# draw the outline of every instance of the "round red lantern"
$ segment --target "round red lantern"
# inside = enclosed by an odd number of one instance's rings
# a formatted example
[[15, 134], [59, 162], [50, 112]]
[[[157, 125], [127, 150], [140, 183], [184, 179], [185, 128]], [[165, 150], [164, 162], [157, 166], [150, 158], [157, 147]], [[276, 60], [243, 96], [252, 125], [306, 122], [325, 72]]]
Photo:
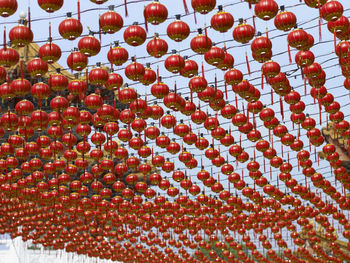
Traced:
[[226, 32], [230, 29], [231, 29], [234, 23], [234, 19], [232, 15], [228, 12], [223, 11], [223, 9], [222, 5], [220, 5], [218, 6], [219, 12], [212, 16], [211, 21], [211, 28], [212, 28], [217, 31], [222, 33]]
[[63, 6], [64, 0], [38, 0], [38, 5], [44, 10], [49, 13], [52, 13], [58, 10]]
[[0, 65], [1, 65], [5, 67], [9, 67], [13, 66], [17, 64], [19, 60], [19, 53], [14, 49], [7, 47], [6, 48], [2, 48], [0, 51]]
[[62, 53], [60, 47], [50, 41], [47, 43], [40, 47], [38, 53], [39, 57], [44, 61], [50, 64], [55, 62], [59, 60], [61, 56]]
[[67, 63], [68, 67], [72, 70], [79, 71], [83, 71], [81, 70], [85, 69], [88, 64], [88, 59], [85, 55], [80, 52], [76, 50], [75, 51], [70, 53], [70, 54], [67, 58]]
[[182, 41], [188, 37], [190, 33], [190, 28], [187, 23], [184, 22], [180, 20], [180, 15], [176, 15], [176, 20], [169, 24], [167, 28], [167, 34], [169, 38], [177, 42], [181, 42]]
[[81, 22], [79, 20], [72, 18], [72, 13], [67, 13], [67, 18], [60, 23], [59, 28], [59, 32], [61, 36], [65, 39], [72, 40], [74, 40], [82, 35], [83, 29]]
[[173, 50], [173, 54], [166, 58], [165, 62], [164, 63], [165, 68], [170, 72], [174, 74], [178, 73], [183, 69], [185, 65], [185, 61], [183, 57], [178, 54], [176, 54], [176, 50]]
[[239, 19], [239, 24], [233, 31], [233, 36], [234, 40], [240, 43], [244, 44], [249, 42], [253, 38], [255, 34], [255, 30], [254, 29], [251, 25], [244, 23], [243, 24], [243, 19]]
[[25, 22], [24, 20], [20, 20], [21, 24], [12, 28], [9, 33], [9, 36], [11, 43], [18, 47], [22, 47], [26, 46], [32, 42], [33, 40], [33, 33], [29, 27], [28, 27], [24, 24]]
[[16, 0], [3, 0], [1, 1], [0, 2], [0, 15], [3, 17], [8, 17], [12, 15], [17, 11], [18, 5]]
[[192, 39], [190, 43], [190, 46], [193, 51], [199, 54], [203, 54], [208, 51], [209, 51], [212, 46], [212, 42], [210, 38], [207, 35], [203, 35], [202, 33], [202, 29], [198, 29], [198, 32], [199, 34], [193, 38]]
[[143, 65], [133, 60], [133, 62], [126, 67], [125, 70], [125, 74], [128, 79], [135, 81], [141, 80], [143, 77], [145, 73], [145, 69]]
[[251, 48], [252, 52], [256, 55], [262, 55], [268, 53], [272, 48], [272, 42], [266, 37], [261, 36], [261, 32], [260, 34], [258, 33], [260, 36], [254, 39], [251, 44]]
[[78, 47], [80, 52], [86, 56], [89, 57], [97, 55], [100, 51], [101, 49], [101, 45], [99, 41], [91, 34], [88, 36], [86, 36], [80, 39], [78, 43]]
[[117, 32], [123, 27], [124, 23], [123, 19], [118, 13], [114, 11], [114, 7], [112, 4], [109, 8], [109, 11], [101, 15], [99, 19], [99, 23], [101, 30], [109, 34], [112, 34]]
[[216, 4], [216, 0], [191, 0], [191, 4], [193, 9], [197, 12], [202, 14], [206, 14], [213, 10], [215, 8]]
[[129, 56], [128, 52], [125, 48], [121, 47], [120, 47], [118, 42], [115, 42], [116, 46], [110, 49], [107, 55], [107, 57], [110, 63], [116, 65], [116, 66], [120, 66], [126, 62], [128, 60]]
[[154, 1], [146, 6], [143, 13], [146, 21], [154, 25], [157, 25], [164, 22], [167, 19], [168, 15], [168, 11], [166, 7], [157, 0]]
[[98, 85], [102, 86], [103, 85], [108, 81], [109, 77], [107, 70], [100, 67], [100, 63], [97, 63], [97, 68], [92, 69], [89, 73], [88, 78], [89, 78], [89, 82], [94, 85]]
[[281, 7], [281, 12], [275, 17], [274, 22], [275, 27], [279, 30], [287, 32], [288, 31], [295, 27], [296, 23], [297, 23], [297, 19], [294, 13], [288, 11], [284, 11], [284, 7], [283, 10]]
[[327, 21], [334, 21], [338, 19], [342, 16], [344, 10], [343, 9], [343, 5], [339, 2], [335, 0], [331, 0], [324, 4], [320, 10], [320, 13], [323, 19], [324, 19]]
[[134, 24], [126, 28], [123, 35], [126, 43], [132, 46], [139, 46], [143, 44], [145, 42], [146, 38], [146, 32], [141, 26], [140, 27], [136, 21]]
[[211, 49], [204, 54], [205, 61], [209, 64], [215, 66], [219, 65], [225, 58], [225, 53], [221, 48], [214, 46]]
[[273, 0], [261, 0], [254, 6], [255, 15], [261, 19], [265, 20], [266, 21], [271, 19], [277, 15], [278, 11], [278, 4]]
[[48, 64], [40, 58], [35, 58], [28, 62], [27, 67], [27, 72], [33, 77], [38, 78], [44, 76], [48, 71]]
[[308, 35], [304, 30], [300, 29], [296, 29], [294, 30], [288, 34], [287, 40], [290, 46], [292, 47], [300, 50], [301, 49], [308, 44]]
[[155, 37], [147, 43], [146, 49], [149, 55], [155, 57], [155, 58], [159, 58], [166, 54], [168, 50], [168, 45], [166, 41], [160, 38], [158, 34], [155, 34]]

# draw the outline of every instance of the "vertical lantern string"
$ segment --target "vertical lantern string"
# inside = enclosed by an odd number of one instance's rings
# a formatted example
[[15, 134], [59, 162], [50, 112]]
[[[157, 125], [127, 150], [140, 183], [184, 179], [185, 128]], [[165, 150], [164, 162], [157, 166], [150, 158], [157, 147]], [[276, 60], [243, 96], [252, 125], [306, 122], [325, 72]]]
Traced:
[[29, 6], [28, 8], [28, 27], [30, 31], [31, 29], [31, 11]]
[[292, 62], [291, 51], [289, 43], [288, 44], [288, 50], [289, 62], [291, 65]]
[[80, 3], [80, 0], [78, 0], [77, 2], [77, 6], [78, 18], [79, 23], [81, 20]]
[[157, 58], [158, 54], [157, 39], [157, 33], [155, 33], [154, 38], [154, 44], [153, 49], [154, 57]]
[[194, 13], [194, 19], [196, 25], [197, 23], [196, 11], [194, 9], [193, 15]]
[[228, 95], [227, 84], [226, 79], [224, 82], [225, 91], [225, 95], [226, 101], [228, 99]]
[[202, 77], [205, 78], [204, 64], [203, 61], [201, 66], [202, 68]]
[[186, 15], [189, 14], [189, 10], [187, 5], [186, 0], [183, 0], [183, 4], [185, 11]]
[[254, 33], [256, 32], [256, 24], [255, 20], [256, 16], [254, 15], [253, 14], [252, 19], [253, 23]]
[[[111, 58], [110, 63], [111, 70], [113, 73], [113, 62]], [[113, 47], [112, 49], [112, 44], [110, 44], [110, 50], [109, 51], [112, 55], [112, 53]]]
[[322, 24], [321, 9], [321, 7], [320, 0], [318, 0], [318, 4], [319, 16], [318, 22], [319, 36], [319, 41], [322, 41], [322, 27], [321, 29]]
[[261, 88], [263, 91], [264, 87], [264, 75], [262, 72], [261, 77]]
[[269, 36], [268, 27], [266, 27], [266, 38], [269, 39]]
[[246, 63], [249, 76], [250, 74], [251, 76], [251, 71], [249, 62], [247, 52], [245, 53]]
[[275, 104], [274, 103], [274, 99], [272, 87], [270, 92], [271, 100], [271, 105]]
[[[144, 15], [144, 19], [145, 27], [146, 32], [148, 32], [148, 23], [146, 15]], [[145, 6], [144, 9], [146, 8]]]
[[217, 77], [216, 72], [214, 78], [214, 83], [215, 91], [217, 91]]
[[4, 28], [3, 38], [3, 42], [4, 50], [6, 51], [7, 48], [6, 43], [6, 25]]
[[334, 38], [334, 51], [336, 54], [337, 42], [336, 32], [334, 29], [334, 34], [333, 32]]
[[127, 4], [127, 0], [124, 0], [125, 16], [128, 17], [128, 11]]
[[193, 92], [192, 85], [190, 85], [189, 89], [190, 87], [190, 98], [192, 104], [193, 102]]
[[157, 83], [159, 84], [160, 83], [159, 72], [159, 65], [157, 65]]
[[281, 112], [282, 120], [284, 120], [284, 115], [283, 102], [281, 96], [280, 98], [280, 108]]

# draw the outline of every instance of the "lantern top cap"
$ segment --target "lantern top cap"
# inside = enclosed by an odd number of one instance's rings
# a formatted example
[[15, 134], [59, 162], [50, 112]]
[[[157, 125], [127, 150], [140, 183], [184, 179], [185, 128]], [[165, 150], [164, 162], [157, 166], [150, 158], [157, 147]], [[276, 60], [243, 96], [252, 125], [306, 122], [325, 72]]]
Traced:
[[222, 5], [218, 5], [218, 9], [219, 11], [223, 11], [223, 6]]
[[71, 12], [67, 12], [66, 15], [68, 18], [72, 17], [72, 13]]
[[176, 17], [175, 18], [178, 20], [182, 17], [180, 16], [182, 15], [178, 14], [174, 16]]

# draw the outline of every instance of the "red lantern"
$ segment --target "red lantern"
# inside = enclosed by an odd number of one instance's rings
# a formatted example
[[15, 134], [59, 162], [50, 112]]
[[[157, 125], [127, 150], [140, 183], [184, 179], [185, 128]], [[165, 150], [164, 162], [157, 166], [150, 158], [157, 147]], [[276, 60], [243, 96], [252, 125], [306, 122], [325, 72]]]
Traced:
[[86, 67], [88, 63], [88, 59], [85, 55], [78, 51], [73, 51], [75, 52], [71, 52], [71, 53], [67, 58], [67, 63], [68, 67], [72, 70], [78, 71], [82, 71]]
[[110, 6], [109, 9], [109, 11], [101, 15], [99, 19], [99, 24], [101, 29], [105, 32], [109, 34], [113, 34], [117, 32], [122, 28], [124, 24], [123, 19], [119, 14], [114, 11], [114, 6]]
[[231, 29], [234, 23], [234, 19], [232, 15], [230, 13], [226, 12], [224, 12], [222, 6], [220, 5], [218, 6], [219, 12], [212, 16], [211, 21], [211, 28], [212, 28], [217, 31], [222, 33], [226, 32], [230, 29]]
[[152, 3], [148, 4], [145, 8], [143, 13], [146, 21], [154, 25], [157, 25], [164, 22], [167, 19], [168, 15], [168, 11], [166, 7], [157, 0]]
[[195, 52], [199, 54], [203, 54], [208, 51], [209, 51], [212, 46], [212, 42], [210, 38], [206, 35], [203, 35], [202, 33], [202, 29], [199, 29], [198, 32], [199, 34], [193, 38], [192, 39], [190, 43], [191, 49]]
[[48, 71], [48, 65], [46, 62], [39, 58], [35, 58], [28, 62], [27, 67], [27, 72], [33, 77], [39, 78], [40, 77], [44, 76]]
[[278, 4], [273, 0], [261, 0], [254, 6], [255, 15], [261, 19], [265, 20], [266, 21], [271, 19], [277, 15], [278, 11]]
[[225, 57], [225, 53], [224, 52], [221, 48], [214, 46], [211, 49], [204, 54], [205, 61], [209, 64], [215, 66], [219, 65], [223, 61]]
[[159, 99], [162, 99], [169, 94], [169, 88], [165, 83], [161, 82], [161, 78], [159, 82], [160, 83], [155, 83], [151, 88], [151, 92], [153, 96]]
[[12, 15], [16, 12], [18, 5], [16, 0], [3, 0], [1, 1], [0, 2], [0, 15], [3, 17], [8, 17]]
[[79, 37], [82, 33], [83, 29], [82, 25], [80, 21], [71, 17], [72, 15], [72, 13], [67, 13], [67, 18], [60, 23], [59, 28], [59, 32], [61, 36], [65, 39], [72, 40], [74, 40]]
[[154, 38], [148, 42], [146, 49], [149, 55], [155, 57], [155, 58], [159, 58], [166, 54], [168, 50], [168, 45], [166, 41], [162, 39], [156, 34]]
[[327, 21], [334, 21], [338, 19], [342, 16], [343, 12], [343, 7], [341, 3], [335, 0], [331, 0], [324, 4], [320, 10], [320, 13], [323, 19], [324, 19]]
[[176, 51], [173, 51], [173, 54], [166, 58], [165, 62], [164, 63], [165, 68], [170, 72], [174, 74], [178, 73], [183, 69], [185, 65], [185, 61], [183, 57], [182, 57], [178, 54], [176, 54]]
[[38, 5], [44, 10], [49, 13], [52, 13], [59, 10], [63, 5], [64, 0], [38, 0]]
[[68, 81], [67, 77], [66, 77], [60, 73], [60, 70], [57, 70], [59, 71], [55, 74], [50, 74], [48, 81], [48, 85], [50, 86], [51, 90], [56, 91], [61, 91], [65, 90], [68, 86]]
[[118, 42], [116, 42], [116, 46], [110, 49], [107, 55], [107, 57], [110, 63], [116, 65], [116, 66], [120, 66], [126, 62], [128, 60], [129, 56], [128, 52], [126, 49], [119, 46]]
[[297, 19], [294, 13], [288, 11], [284, 11], [284, 7], [281, 12], [275, 17], [274, 22], [275, 27], [279, 30], [287, 32], [288, 31], [295, 27], [297, 20]]
[[272, 48], [272, 42], [266, 37], [259, 36], [252, 41], [251, 45], [251, 49], [254, 54], [258, 55], [262, 55], [268, 53]]
[[143, 77], [145, 73], [145, 69], [143, 65], [139, 63], [134, 61], [125, 68], [125, 74], [127, 78], [134, 81], [141, 80]]
[[338, 34], [342, 34], [346, 32], [348, 30], [349, 26], [349, 20], [347, 17], [343, 16], [340, 17], [340, 18], [334, 21], [330, 21], [327, 23], [327, 27], [330, 32], [333, 33]]
[[108, 80], [105, 84], [105, 86], [108, 90], [112, 90], [120, 88], [123, 84], [123, 80], [122, 76], [116, 73], [110, 73], [109, 76]]
[[22, 47], [26, 46], [32, 42], [33, 40], [33, 33], [30, 28], [23, 24], [25, 23], [23, 21], [22, 24], [19, 25], [12, 28], [9, 33], [9, 36], [11, 43], [18, 47]]
[[213, 10], [215, 8], [216, 4], [216, 0], [191, 0], [191, 4], [193, 9], [197, 12], [202, 14], [206, 14]]
[[5, 67], [9, 67], [13, 66], [17, 64], [19, 60], [19, 56], [18, 52], [14, 49], [7, 47], [6, 48], [2, 48], [0, 51], [0, 65], [4, 66]]
[[126, 29], [124, 32], [124, 39], [126, 43], [132, 46], [137, 46], [141, 45], [145, 42], [146, 38], [146, 31], [135, 22], [134, 24], [126, 28]]
[[97, 55], [100, 51], [101, 50], [101, 46], [99, 40], [96, 39], [93, 35], [89, 35], [84, 37], [79, 40], [78, 45], [79, 51], [86, 56], [89, 57]]
[[187, 23], [184, 22], [180, 20], [180, 15], [176, 15], [176, 20], [168, 25], [167, 30], [167, 34], [169, 38], [177, 42], [181, 42], [182, 41], [188, 37], [190, 33], [190, 29]]
[[300, 50], [308, 44], [308, 35], [304, 30], [300, 29], [296, 29], [294, 30], [288, 34], [287, 40], [290, 46]]
[[255, 34], [255, 30], [254, 29], [251, 25], [244, 23], [243, 24], [243, 19], [239, 19], [240, 23], [233, 31], [233, 36], [234, 40], [240, 43], [244, 44], [249, 42], [253, 38]]
[[196, 75], [198, 74], [198, 64], [193, 60], [191, 60], [186, 57], [184, 57], [185, 61], [185, 65], [183, 69], [180, 72], [181, 76], [189, 78], [191, 78]]
[[55, 62], [59, 60], [61, 56], [61, 50], [59, 46], [53, 43], [49, 42], [40, 47], [38, 53], [39, 57], [44, 61], [50, 64]]
[[31, 90], [31, 85], [29, 81], [25, 79], [19, 79], [12, 81], [10, 85], [12, 86], [11, 88], [16, 96], [24, 96], [30, 92]]
[[92, 69], [89, 73], [88, 78], [89, 78], [89, 82], [94, 85], [103, 85], [108, 81], [109, 75], [106, 69], [104, 69], [100, 67], [100, 63], [97, 63], [97, 68]]
[[147, 67], [145, 68], [145, 72], [143, 77], [140, 81], [142, 84], [147, 86], [155, 82], [157, 78], [155, 71], [150, 68], [150, 64], [148, 63], [147, 62]]

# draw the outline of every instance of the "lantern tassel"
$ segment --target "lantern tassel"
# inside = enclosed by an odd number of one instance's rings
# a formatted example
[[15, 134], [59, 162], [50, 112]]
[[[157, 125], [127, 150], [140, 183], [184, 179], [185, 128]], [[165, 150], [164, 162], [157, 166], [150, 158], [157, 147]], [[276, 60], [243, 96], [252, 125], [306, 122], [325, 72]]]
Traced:
[[154, 51], [154, 57], [157, 57], [158, 52], [157, 43], [157, 36], [155, 33], [154, 40], [154, 48], [153, 53]]
[[334, 30], [334, 52], [336, 52], [337, 42], [336, 32]]
[[247, 52], [245, 58], [246, 56], [246, 62], [247, 66], [248, 74], [251, 75], [251, 72], [249, 62]]
[[28, 27], [30, 31], [31, 29], [31, 14], [30, 7], [28, 7]]
[[273, 91], [271, 87], [271, 93], [270, 91], [271, 99], [271, 105], [275, 104], [274, 103]]
[[255, 20], [256, 16], [254, 14], [252, 18], [253, 24], [254, 32], [256, 32], [256, 25]]
[[261, 77], [261, 88], [263, 91], [264, 87], [264, 76], [262, 72]]
[[307, 91], [306, 78], [304, 78], [304, 95], [306, 96], [307, 95]]
[[127, 0], [124, 0], [125, 14], [126, 17], [128, 17], [128, 13], [127, 4]]
[[187, 14], [189, 14], [189, 10], [187, 5], [186, 0], [183, 0], [183, 3], [186, 15]]
[[292, 62], [291, 51], [289, 43], [288, 44], [288, 50], [289, 62], [291, 65]]
[[80, 4], [80, 0], [78, 0], [77, 3], [78, 18], [79, 23], [81, 20]]
[[3, 42], [4, 49], [6, 52], [7, 47], [6, 46], [6, 26], [4, 27]]
[[157, 66], [157, 83], [159, 84], [160, 83], [159, 74], [159, 66]]
[[225, 88], [225, 97], [227, 101], [228, 98], [228, 94], [227, 85], [226, 81], [224, 82]]
[[204, 67], [203, 61], [202, 63], [202, 77], [205, 78]]
[[321, 7], [320, 0], [318, 0], [319, 17], [318, 23], [319, 35], [319, 41], [323, 40], [322, 39], [322, 27], [321, 29], [322, 24], [321, 9]]
[[193, 101], [193, 93], [192, 86], [188, 87], [190, 88], [190, 98], [192, 104]]
[[214, 86], [215, 84], [214, 88], [215, 86], [215, 91], [217, 91], [217, 77], [215, 73], [214, 80]]
[[146, 16], [144, 16], [145, 22], [145, 29], [147, 33], [148, 31], [148, 24]]
[[194, 11], [193, 15], [194, 13], [194, 18], [195, 24], [197, 24], [196, 11]]
[[281, 98], [280, 99], [280, 108], [281, 112], [282, 120], [284, 120], [284, 115], [283, 102]]

